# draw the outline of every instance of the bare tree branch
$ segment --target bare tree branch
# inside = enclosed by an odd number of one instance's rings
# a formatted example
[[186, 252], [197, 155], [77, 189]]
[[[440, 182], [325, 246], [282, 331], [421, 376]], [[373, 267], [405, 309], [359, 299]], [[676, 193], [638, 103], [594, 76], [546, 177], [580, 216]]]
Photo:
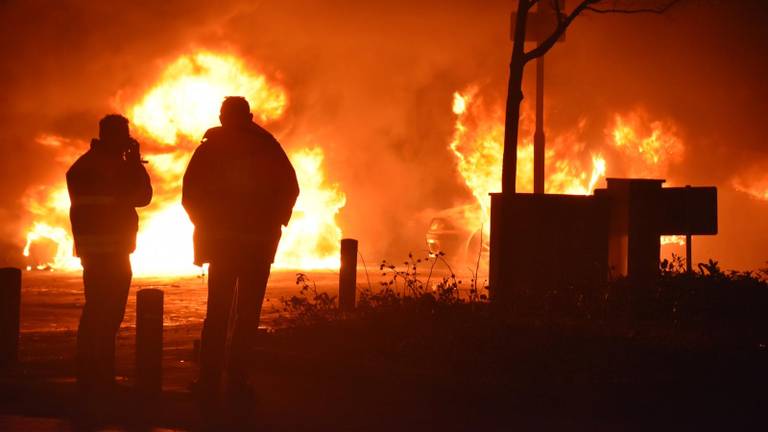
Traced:
[[670, 0], [663, 5], [653, 8], [599, 8], [594, 6], [604, 0], [584, 0], [568, 15], [562, 13], [559, 0], [552, 0], [552, 5], [557, 14], [558, 24], [554, 32], [534, 49], [524, 54], [524, 62], [526, 63], [543, 55], [551, 49], [560, 38], [567, 28], [576, 17], [584, 11], [588, 11], [603, 14], [615, 13], [620, 14], [633, 14], [648, 13], [661, 14], [667, 11], [681, 0]]
[[592, 5], [601, 1], [602, 0], [583, 0], [571, 13], [566, 16], [558, 16], [558, 25], [554, 32], [534, 49], [524, 54], [524, 62], [526, 63], [545, 54], [559, 39], [574, 19], [582, 12]]
[[636, 14], [647, 13], [662, 14], [681, 1], [679, 0], [670, 0], [665, 4], [657, 7], [643, 8], [601, 8], [590, 6], [585, 9], [588, 11], [601, 14], [617, 13], [620, 14]]
[[563, 20], [564, 16], [563, 16], [561, 0], [551, 0], [552, 6], [555, 11], [557, 17], [558, 23], [559, 24], [561, 24]]

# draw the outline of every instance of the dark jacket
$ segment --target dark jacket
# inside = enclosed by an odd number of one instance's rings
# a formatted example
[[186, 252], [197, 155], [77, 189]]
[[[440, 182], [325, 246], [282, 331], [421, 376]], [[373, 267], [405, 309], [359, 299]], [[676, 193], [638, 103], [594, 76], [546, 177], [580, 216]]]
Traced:
[[129, 254], [135, 250], [138, 216], [135, 207], [148, 206], [152, 197], [152, 189], [149, 177], [143, 165], [137, 161], [125, 161], [120, 156], [106, 150], [101, 142], [95, 139], [91, 143], [91, 148], [76, 161], [66, 173], [67, 185], [71, 203], [70, 217], [75, 246], [75, 254], [79, 256], [110, 253]]
[[192, 156], [183, 179], [182, 203], [194, 225], [195, 264], [201, 265], [214, 259], [242, 261], [267, 260], [273, 262], [281, 234], [281, 225], [287, 225], [299, 192], [299, 188], [294, 169], [278, 141], [268, 132], [254, 123], [238, 128], [228, 128], [218, 127], [207, 130], [201, 143]]

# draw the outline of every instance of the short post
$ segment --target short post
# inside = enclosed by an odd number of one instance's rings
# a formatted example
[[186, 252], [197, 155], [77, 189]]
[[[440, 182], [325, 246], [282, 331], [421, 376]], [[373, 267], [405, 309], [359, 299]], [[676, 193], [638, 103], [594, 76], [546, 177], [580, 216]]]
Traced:
[[[690, 227], [690, 216], [686, 214], [686, 223], [687, 227], [686, 232], [686, 271], [688, 275], [692, 274], [692, 237]], [[689, 203], [690, 197], [691, 185], [686, 185], [685, 206], [686, 213], [687, 213], [690, 207]]]
[[136, 320], [136, 389], [143, 393], [160, 393], [162, 386], [162, 356], [163, 334], [163, 291], [159, 289], [147, 289], [137, 291]]
[[18, 350], [20, 326], [21, 277], [21, 270], [17, 268], [0, 268], [0, 367], [4, 367], [12, 365], [18, 360]]
[[358, 241], [354, 239], [341, 239], [341, 259], [339, 281], [339, 307], [341, 312], [348, 312], [354, 310], [355, 306], [356, 290], [357, 263], [358, 245]]

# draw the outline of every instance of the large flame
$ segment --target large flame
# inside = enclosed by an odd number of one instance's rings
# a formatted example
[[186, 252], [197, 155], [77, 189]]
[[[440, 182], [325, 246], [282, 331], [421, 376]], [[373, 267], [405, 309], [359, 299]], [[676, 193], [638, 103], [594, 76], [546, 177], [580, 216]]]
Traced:
[[[192, 274], [199, 271], [192, 263], [192, 225], [180, 203], [181, 179], [193, 151], [206, 129], [217, 124], [219, 106], [226, 95], [240, 95], [248, 98], [256, 121], [267, 122], [281, 118], [286, 110], [288, 98], [284, 88], [267, 80], [264, 75], [252, 71], [240, 60], [233, 56], [203, 52], [178, 58], [163, 71], [157, 83], [136, 102], [117, 107], [125, 112], [141, 142], [155, 192], [152, 205], [140, 211], [140, 230], [137, 237], [137, 248], [131, 258], [135, 274], [144, 275]], [[275, 263], [275, 267], [310, 269], [338, 267], [341, 231], [334, 218], [345, 203], [345, 197], [336, 184], [327, 183], [322, 164], [324, 155], [320, 147], [289, 152], [299, 180], [301, 191], [291, 222], [285, 230]], [[65, 185], [61, 184], [44, 194], [31, 197], [27, 205], [35, 219], [27, 237], [25, 255], [29, 256], [33, 245], [43, 239], [56, 245], [56, 251], [47, 262], [34, 264], [39, 266], [66, 269], [79, 269], [79, 261], [72, 257], [72, 240], [68, 224], [69, 201]], [[40, 143], [56, 142], [56, 138], [44, 137]]]
[[664, 177], [668, 174], [670, 164], [681, 161], [684, 153], [684, 145], [679, 137], [675, 126], [671, 122], [653, 119], [641, 108], [624, 114], [618, 113], [614, 114], [614, 119], [605, 132], [611, 139], [612, 147], [620, 152], [622, 158], [617, 158], [616, 163], [622, 167], [616, 170], [624, 176], [641, 177]]
[[[490, 210], [490, 193], [500, 191], [504, 127], [503, 112], [499, 106], [489, 109], [478, 95], [475, 87], [465, 92], [454, 92], [453, 111], [457, 118], [453, 138], [449, 146], [456, 158], [459, 173], [479, 205], [478, 213], [471, 219], [477, 223], [473, 230], [489, 226]], [[589, 194], [606, 174], [606, 161], [599, 152], [589, 153], [587, 159], [574, 157], [584, 153], [585, 144], [574, 139], [571, 133], [551, 140], [545, 154], [546, 165], [546, 189], [547, 193]], [[532, 120], [529, 112], [525, 109], [521, 116], [521, 138], [517, 153], [518, 160], [517, 191], [533, 191], [533, 163]]]
[[[607, 175], [609, 165], [613, 176], [665, 177], [668, 173], [669, 164], [680, 161], [685, 148], [671, 122], [652, 119], [641, 108], [625, 113], [615, 113], [612, 124], [606, 129], [605, 142], [589, 146], [581, 137], [586, 122], [582, 120], [574, 129], [557, 135], [549, 135], [545, 155], [545, 188], [547, 193], [589, 195]], [[477, 203], [475, 212], [467, 218], [473, 226], [466, 227], [471, 231], [482, 229], [487, 232], [490, 225], [490, 193], [500, 191], [504, 127], [504, 113], [501, 104], [486, 104], [479, 95], [478, 88], [473, 86], [462, 92], [454, 93], [452, 106], [456, 119], [453, 138], [449, 146], [456, 158], [458, 172]], [[523, 193], [533, 191], [533, 145], [534, 119], [530, 110], [524, 104], [520, 119], [516, 188]], [[684, 236], [663, 236], [662, 244], [684, 244]], [[607, 155], [614, 155], [616, 162], [609, 163]]]
[[[73, 257], [73, 241], [69, 229], [68, 213], [70, 202], [65, 183], [63, 181], [52, 187], [47, 188], [42, 187], [29, 190], [24, 198], [24, 205], [35, 220], [26, 235], [26, 242], [23, 252], [28, 261], [28, 268], [48, 269], [55, 268], [73, 268], [79, 265], [79, 261]], [[47, 145], [58, 146], [60, 141], [51, 136], [45, 136], [38, 139]], [[43, 249], [40, 253], [35, 249]], [[40, 248], [44, 245], [50, 246]]]
[[[284, 231], [277, 253], [275, 266], [279, 268], [338, 268], [340, 241], [342, 233], [335, 220], [336, 213], [346, 204], [346, 198], [336, 184], [328, 184], [322, 169], [324, 154], [320, 147], [298, 150], [291, 155], [291, 160], [297, 172], [301, 194], [295, 206], [290, 224]], [[309, 255], [306, 251], [313, 251]]]
[[224, 96], [233, 95], [246, 96], [257, 119], [262, 122], [267, 122], [281, 117], [286, 107], [287, 97], [285, 90], [273, 83], [268, 82], [265, 76], [250, 72], [242, 62], [235, 57], [203, 52], [192, 55], [182, 56], [165, 69], [157, 85], [146, 93], [142, 101], [129, 109], [128, 115], [134, 124], [140, 127], [159, 142], [170, 144], [176, 144], [179, 134], [197, 141], [209, 127], [217, 123], [219, 107]]

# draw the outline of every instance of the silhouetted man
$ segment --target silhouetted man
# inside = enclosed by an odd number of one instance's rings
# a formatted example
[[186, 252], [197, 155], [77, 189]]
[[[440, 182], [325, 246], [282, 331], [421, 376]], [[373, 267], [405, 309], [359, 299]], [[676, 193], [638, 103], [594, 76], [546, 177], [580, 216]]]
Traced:
[[217, 394], [225, 364], [225, 349], [230, 312], [235, 298], [236, 307], [228, 373], [228, 390], [234, 393], [249, 390], [243, 364], [248, 339], [256, 335], [262, 305], [270, 270], [282, 232], [281, 227], [287, 225], [299, 192], [295, 171], [278, 141], [267, 131], [253, 122], [248, 102], [243, 97], [226, 97], [221, 107], [220, 114], [221, 127], [209, 128], [191, 159], [184, 177], [182, 202], [194, 226], [195, 264], [209, 263], [208, 304], [201, 339], [201, 371], [197, 385], [202, 395]]
[[92, 139], [90, 149], [75, 162], [66, 174], [67, 184], [71, 202], [70, 215], [76, 255], [80, 257], [82, 263], [85, 300], [77, 335], [77, 376], [80, 389], [87, 392], [111, 390], [114, 383], [115, 338], [123, 318], [132, 275], [129, 255], [135, 250], [138, 216], [135, 207], [148, 206], [153, 195], [149, 177], [141, 161], [138, 142], [129, 136], [128, 119], [119, 115], [108, 115], [99, 121], [99, 139]]

